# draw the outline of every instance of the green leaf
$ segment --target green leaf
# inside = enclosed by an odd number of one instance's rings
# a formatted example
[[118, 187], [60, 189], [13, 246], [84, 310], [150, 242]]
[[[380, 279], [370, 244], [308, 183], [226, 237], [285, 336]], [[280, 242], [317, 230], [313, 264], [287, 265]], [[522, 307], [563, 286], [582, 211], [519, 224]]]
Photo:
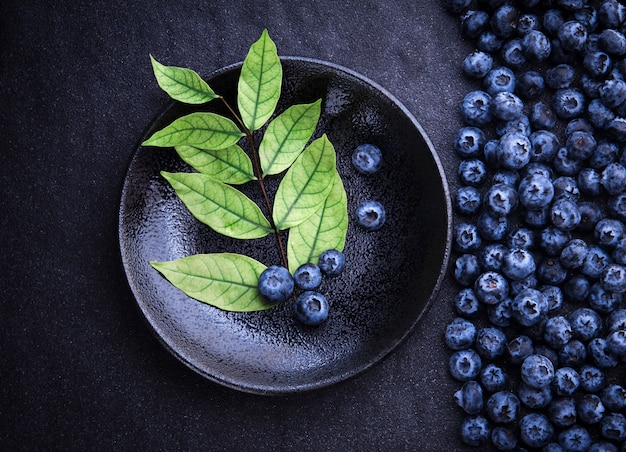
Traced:
[[172, 99], [189, 104], [202, 104], [219, 97], [197, 73], [190, 69], [172, 66], [167, 66], [163, 65], [150, 55], [154, 73], [159, 85]]
[[229, 237], [241, 239], [248, 239], [264, 237], [273, 231], [272, 227], [259, 208], [255, 203], [238, 190], [205, 174], [197, 173], [170, 173], [162, 171], [163, 176], [172, 186], [177, 194], [193, 215], [200, 221], [219, 233]]
[[142, 143], [143, 146], [149, 146], [170, 147], [184, 145], [194, 146], [203, 149], [210, 149], [217, 150], [226, 148], [237, 143], [244, 134], [239, 129], [234, 122], [229, 119], [213, 113], [201, 112], [195, 112], [177, 119], [172, 123], [154, 134], [147, 140]]
[[258, 130], [267, 122], [274, 112], [281, 92], [282, 76], [282, 66], [274, 43], [269, 36], [267, 30], [263, 30], [261, 37], [251, 47], [243, 63], [238, 84], [238, 95], [237, 99], [239, 111], [243, 122], [250, 131]]
[[182, 160], [200, 172], [208, 175], [224, 183], [236, 185], [245, 183], [256, 179], [251, 161], [247, 154], [236, 144], [225, 149], [217, 150], [204, 150], [191, 146], [182, 145], [175, 148]]
[[290, 166], [302, 151], [314, 132], [320, 116], [321, 108], [321, 99], [313, 103], [309, 104], [293, 105], [269, 123], [259, 148], [259, 156], [263, 175], [279, 174]]
[[325, 201], [332, 187], [334, 175], [336, 171], [335, 165], [336, 159], [335, 150], [325, 134], [320, 138], [314, 141], [303, 151], [286, 173], [277, 190], [273, 212], [274, 223], [279, 230], [288, 229], [301, 223], [315, 213]]
[[230, 311], [245, 312], [262, 310], [270, 308], [274, 305], [263, 298], [258, 289], [258, 278], [265, 269], [265, 265], [247, 256], [229, 253], [220, 254], [199, 254], [181, 258], [176, 260], [163, 262], [151, 262], [149, 263], [176, 287], [190, 297], [223, 310]]
[[301, 265], [307, 263], [317, 263], [320, 254], [326, 250], [333, 249], [343, 250], [345, 243], [348, 225], [347, 200], [346, 192], [339, 174], [335, 172], [332, 188], [324, 203], [314, 214], [298, 225], [290, 229], [287, 248], [289, 266], [292, 273]]

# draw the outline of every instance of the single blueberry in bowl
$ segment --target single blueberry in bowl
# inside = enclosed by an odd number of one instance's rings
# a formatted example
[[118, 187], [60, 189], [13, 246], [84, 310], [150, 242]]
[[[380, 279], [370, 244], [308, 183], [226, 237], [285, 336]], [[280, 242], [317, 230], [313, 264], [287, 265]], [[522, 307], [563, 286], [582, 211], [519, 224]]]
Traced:
[[294, 280], [292, 276], [286, 268], [281, 266], [273, 265], [264, 270], [259, 277], [258, 284], [259, 292], [269, 301], [275, 303], [281, 303], [286, 301], [291, 295], [294, 289]]
[[372, 174], [378, 171], [382, 165], [382, 152], [377, 146], [370, 144], [362, 144], [357, 146], [352, 155], [352, 162], [357, 171], [363, 174]]
[[375, 231], [380, 229], [384, 224], [386, 220], [386, 212], [384, 207], [380, 202], [371, 200], [366, 200], [359, 205], [356, 210], [356, 215], [358, 223], [362, 228], [368, 231]]
[[319, 325], [327, 319], [329, 308], [328, 302], [324, 295], [313, 291], [305, 291], [298, 296], [294, 304], [294, 313], [299, 321], [308, 326], [315, 326]]

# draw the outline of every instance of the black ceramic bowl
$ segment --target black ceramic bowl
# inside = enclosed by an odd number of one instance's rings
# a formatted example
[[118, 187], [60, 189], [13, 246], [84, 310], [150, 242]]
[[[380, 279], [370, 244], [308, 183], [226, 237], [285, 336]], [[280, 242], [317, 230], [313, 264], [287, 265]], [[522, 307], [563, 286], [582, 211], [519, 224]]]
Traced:
[[[131, 289], [145, 318], [163, 344], [181, 361], [210, 380], [244, 391], [265, 394], [287, 393], [314, 389], [336, 383], [366, 370], [396, 348], [418, 324], [444, 277], [450, 250], [451, 212], [449, 190], [437, 154], [417, 121], [393, 96], [371, 81], [345, 68], [312, 59], [283, 58], [284, 82], [277, 113], [296, 103], [308, 103], [322, 98], [322, 115], [314, 139], [325, 132], [336, 149], [338, 167], [348, 194], [348, 208], [351, 216], [360, 202], [371, 198], [383, 202], [389, 217], [381, 231], [364, 232], [351, 217], [345, 249], [347, 268], [340, 277], [325, 281], [321, 289], [330, 301], [330, 318], [318, 328], [306, 328], [297, 322], [288, 303], [262, 312], [244, 313], [226, 312], [186, 297], [149, 265], [149, 261], [164, 261], [199, 253], [234, 252], [248, 255], [268, 265], [280, 263], [273, 237], [250, 241], [232, 240], [215, 233], [192, 217], [160, 174], [160, 170], [190, 171], [172, 149], [136, 148], [122, 191], [119, 221], [121, 255]], [[365, 177], [352, 168], [351, 155], [356, 145], [369, 142], [382, 148], [384, 161], [381, 171]], [[207, 79], [212, 88], [236, 106], [236, 89], [241, 63], [219, 70]], [[174, 102], [157, 118], [139, 142], [191, 109]], [[202, 108], [226, 115], [220, 102], [212, 102]], [[254, 198], [254, 186], [250, 186], [250, 196]]]

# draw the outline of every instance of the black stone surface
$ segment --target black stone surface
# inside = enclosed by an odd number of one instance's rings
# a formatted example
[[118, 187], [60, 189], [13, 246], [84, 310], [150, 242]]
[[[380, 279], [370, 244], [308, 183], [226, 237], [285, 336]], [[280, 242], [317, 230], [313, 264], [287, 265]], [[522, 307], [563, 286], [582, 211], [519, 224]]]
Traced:
[[155, 83], [147, 55], [151, 53], [167, 64], [192, 67], [203, 75], [242, 59], [251, 44], [267, 27], [281, 54], [311, 57], [345, 66], [379, 83], [400, 100], [422, 125], [439, 153], [451, 184], [455, 186], [457, 161], [450, 143], [461, 122], [457, 105], [472, 85], [462, 77], [458, 63], [472, 48], [461, 39], [457, 19], [443, 11], [438, 0], [406, 1], [233, 1], [46, 2], [5, 0], [0, 7], [0, 182], [0, 242], [2, 246], [0, 354], [0, 448], [12, 450], [462, 450], [456, 431], [462, 415], [451, 399], [458, 386], [448, 375], [443, 329], [452, 316], [451, 299], [456, 289], [449, 277], [418, 329], [392, 354], [361, 376], [333, 386], [304, 394], [270, 397], [243, 393], [208, 381], [181, 364], [155, 338], [139, 312], [122, 268], [117, 231], [120, 194], [132, 153], [146, 128], [167, 103], [167, 97]]

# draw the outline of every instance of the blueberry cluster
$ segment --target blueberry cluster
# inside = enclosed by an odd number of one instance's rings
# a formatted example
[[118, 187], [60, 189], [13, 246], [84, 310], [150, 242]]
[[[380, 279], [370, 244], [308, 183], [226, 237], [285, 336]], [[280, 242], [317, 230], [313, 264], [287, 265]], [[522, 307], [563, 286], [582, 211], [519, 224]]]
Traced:
[[460, 110], [463, 123], [452, 144], [461, 161], [458, 172], [460, 183], [452, 202], [458, 215], [453, 232], [453, 246], [456, 253], [452, 273], [460, 288], [454, 300], [456, 316], [446, 327], [444, 338], [450, 351], [449, 372], [462, 385], [453, 398], [466, 415], [460, 426], [461, 439], [470, 446], [491, 444], [500, 450], [624, 450], [626, 446], [626, 309], [622, 296], [626, 289], [626, 21], [626, 6], [616, 0], [441, 0], [447, 11], [459, 15], [463, 37], [475, 43], [475, 50], [460, 63], [464, 74], [481, 85], [462, 99]]
[[259, 291], [271, 303], [285, 303], [294, 296], [297, 288], [299, 292], [293, 303], [293, 310], [297, 319], [305, 325], [310, 326], [318, 326], [327, 319], [329, 311], [329, 305], [325, 296], [317, 291], [322, 283], [323, 277], [334, 277], [339, 275], [345, 267], [345, 258], [342, 252], [335, 249], [330, 249], [323, 252], [320, 256], [317, 264], [311, 263], [304, 264], [297, 268], [293, 276], [285, 267], [274, 265], [269, 267], [261, 273], [258, 282]]

